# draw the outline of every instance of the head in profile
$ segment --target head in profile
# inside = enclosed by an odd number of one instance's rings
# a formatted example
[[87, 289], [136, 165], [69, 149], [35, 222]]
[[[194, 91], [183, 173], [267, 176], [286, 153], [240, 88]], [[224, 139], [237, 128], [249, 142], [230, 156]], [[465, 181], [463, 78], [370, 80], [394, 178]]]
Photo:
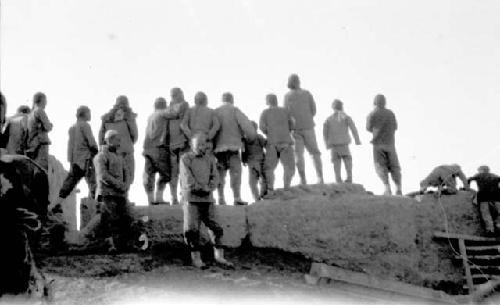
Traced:
[[41, 92], [37, 92], [33, 97], [33, 107], [42, 108], [40, 109], [45, 109], [47, 102], [46, 96], [45, 94]]
[[480, 166], [479, 166], [477, 170], [478, 172], [479, 173], [486, 174], [490, 172], [490, 168], [486, 165], [482, 165]]
[[296, 74], [291, 74], [288, 79], [287, 87], [292, 90], [295, 90], [300, 89], [300, 80], [298, 75]]
[[195, 154], [198, 155], [204, 155], [207, 151], [208, 146], [207, 144], [207, 140], [206, 136], [202, 133], [196, 133], [191, 140], [192, 149]]

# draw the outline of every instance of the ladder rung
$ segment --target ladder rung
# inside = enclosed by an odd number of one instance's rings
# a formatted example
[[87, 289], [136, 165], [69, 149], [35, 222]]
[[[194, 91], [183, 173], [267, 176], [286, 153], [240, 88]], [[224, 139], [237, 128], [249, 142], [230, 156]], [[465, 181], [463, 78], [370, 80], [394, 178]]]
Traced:
[[[467, 259], [470, 260], [499, 260], [500, 258], [500, 254], [498, 255], [467, 255]], [[462, 260], [462, 257], [458, 255], [455, 255], [454, 258]]]
[[466, 250], [469, 251], [483, 251], [492, 250], [496, 250], [500, 252], [500, 245], [491, 245], [489, 246], [466, 246]]

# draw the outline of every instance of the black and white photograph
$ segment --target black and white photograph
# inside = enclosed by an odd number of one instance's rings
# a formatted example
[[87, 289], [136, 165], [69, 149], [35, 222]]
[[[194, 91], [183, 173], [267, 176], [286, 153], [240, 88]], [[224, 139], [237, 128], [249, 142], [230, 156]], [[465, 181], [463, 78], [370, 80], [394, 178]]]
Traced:
[[500, 136], [500, 0], [314, 0], [0, 0], [0, 287], [0, 304], [88, 304], [92, 305], [173, 304], [500, 304]]

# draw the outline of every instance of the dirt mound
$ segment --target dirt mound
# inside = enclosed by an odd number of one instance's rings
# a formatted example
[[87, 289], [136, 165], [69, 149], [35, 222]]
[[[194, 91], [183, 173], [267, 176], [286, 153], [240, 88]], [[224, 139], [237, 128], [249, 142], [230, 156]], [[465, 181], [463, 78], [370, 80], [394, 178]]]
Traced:
[[[451, 259], [455, 254], [448, 243], [433, 240], [433, 231], [447, 231], [451, 233], [480, 234], [481, 230], [476, 208], [472, 204], [471, 193], [461, 192], [456, 195], [437, 198], [432, 195], [426, 195], [419, 201], [407, 197], [385, 196], [375, 196], [367, 193], [361, 185], [329, 185], [297, 187], [289, 191], [278, 191], [273, 198], [261, 201], [246, 207], [236, 206], [217, 206], [218, 218], [225, 231], [223, 242], [229, 248], [240, 248], [245, 240], [258, 249], [277, 249], [290, 253], [297, 253], [312, 261], [322, 262], [347, 269], [380, 277], [443, 290], [454, 293], [462, 292], [462, 267]], [[166, 247], [183, 247], [183, 215], [182, 206], [160, 206], [144, 207], [135, 207], [138, 219], [147, 216], [146, 227], [150, 238], [154, 244]]]

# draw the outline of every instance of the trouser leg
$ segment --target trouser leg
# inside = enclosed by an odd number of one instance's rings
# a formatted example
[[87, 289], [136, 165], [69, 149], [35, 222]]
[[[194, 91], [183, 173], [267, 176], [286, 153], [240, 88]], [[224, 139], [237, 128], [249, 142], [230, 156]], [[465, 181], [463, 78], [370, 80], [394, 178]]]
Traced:
[[305, 148], [304, 144], [304, 140], [302, 136], [296, 132], [294, 132], [295, 146], [294, 145], [295, 153], [295, 161], [296, 165], [300, 178], [300, 183], [304, 185], [308, 183], [307, 182], [305, 172], [304, 150]]
[[237, 202], [241, 201], [241, 178], [242, 170], [241, 159], [239, 153], [240, 152], [236, 152], [231, 154], [229, 161], [230, 181], [231, 188], [233, 192], [234, 197], [234, 201]]
[[317, 144], [316, 135], [314, 129], [309, 129], [304, 131], [304, 139], [305, 147], [309, 153], [312, 157], [317, 177], [317, 183], [324, 184], [323, 177], [323, 170], [321, 157], [321, 153], [319, 149]]
[[46, 170], [48, 170], [48, 161], [49, 149], [49, 145], [40, 145], [36, 152], [36, 154], [34, 158], [34, 161], [39, 165]]
[[343, 159], [346, 172], [347, 176], [346, 182], [348, 183], [352, 183], [352, 156], [348, 155], [350, 156], [344, 156]]
[[255, 202], [259, 200], [260, 198], [260, 196], [258, 186], [259, 175], [256, 169], [254, 168], [249, 164], [248, 166], [249, 172], [248, 174], [249, 178], [249, 185]]
[[199, 231], [201, 222], [200, 217], [199, 208], [198, 204], [187, 203], [183, 205], [184, 219], [183, 227], [184, 233], [184, 239], [191, 251], [199, 251], [200, 235]]
[[178, 186], [179, 171], [180, 153], [179, 151], [173, 151], [175, 152], [171, 152], [170, 158], [171, 170], [171, 178], [169, 186], [170, 186], [170, 192], [172, 200], [172, 204], [178, 204], [178, 198], [177, 194]]
[[219, 176], [219, 183], [217, 188], [218, 194], [218, 201], [220, 205], [224, 205], [226, 204], [224, 191], [225, 181], [227, 173], [227, 169], [222, 168], [218, 168]]
[[490, 210], [490, 203], [488, 202], [480, 202], [480, 214], [484, 224], [485, 230], [488, 233], [493, 233], [494, 231], [494, 225]]
[[207, 227], [210, 238], [211, 244], [216, 247], [223, 246], [221, 241], [223, 234], [223, 229], [216, 220], [216, 211], [215, 207], [212, 203], [208, 203], [203, 205], [202, 211], [200, 215], [201, 220], [205, 225]]
[[340, 183], [342, 182], [341, 175], [341, 158], [337, 155], [333, 152], [331, 153], [336, 155], [333, 155], [332, 157], [332, 161], [334, 169], [335, 179], [336, 183]]
[[[264, 164], [264, 174], [266, 178], [267, 186], [267, 190], [270, 191], [274, 190], [274, 181], [275, 179], [274, 172], [278, 162], [278, 158], [276, 146], [274, 145], [269, 144], [266, 148], [266, 152]], [[292, 158], [292, 165], [294, 161]]]
[[85, 171], [79, 168], [76, 164], [72, 164], [72, 165], [68, 174], [65, 179], [61, 188], [59, 192], [59, 197], [62, 198], [67, 198], [71, 193], [74, 189], [78, 183], [85, 174]]
[[289, 189], [291, 185], [291, 182], [295, 173], [294, 157], [294, 153], [292, 148], [293, 147], [289, 146], [282, 149], [279, 154], [280, 161], [282, 165], [283, 169], [284, 188]]
[[384, 194], [388, 195], [392, 194], [391, 189], [389, 182], [389, 164], [388, 157], [384, 148], [378, 145], [373, 145], [373, 155], [376, 173], [384, 184], [385, 190]]
[[143, 182], [144, 188], [148, 198], [148, 204], [151, 205], [155, 202], [154, 196], [154, 188], [156, 171], [155, 170], [153, 161], [151, 156], [147, 155], [145, 155], [145, 166], [143, 176]]
[[88, 197], [89, 195], [89, 198], [95, 199], [97, 185], [96, 180], [95, 172], [95, 168], [93, 163], [92, 160], [88, 160], [86, 168], [85, 179], [88, 186], [89, 192]]

